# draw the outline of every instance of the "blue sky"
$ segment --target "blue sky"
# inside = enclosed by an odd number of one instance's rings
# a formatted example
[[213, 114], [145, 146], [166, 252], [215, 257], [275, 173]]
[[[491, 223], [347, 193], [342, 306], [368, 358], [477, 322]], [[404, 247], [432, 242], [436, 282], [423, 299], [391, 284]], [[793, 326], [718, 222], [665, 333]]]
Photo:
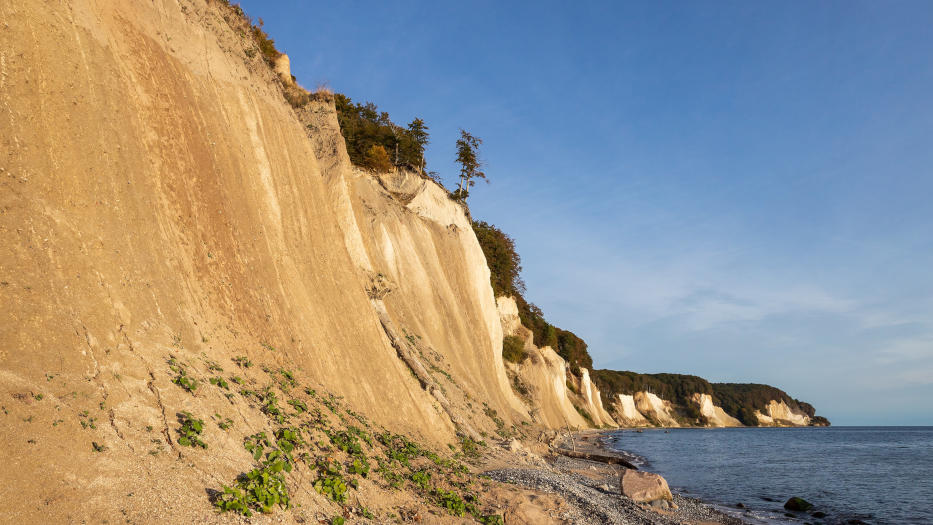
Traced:
[[837, 424], [933, 424], [933, 30], [933, 2], [451, 2], [250, 2], [241, 2], [290, 56], [293, 72], [306, 88], [324, 84], [359, 101], [373, 101], [401, 124], [419, 116], [432, 128], [427, 164], [454, 184], [454, 143], [460, 126], [481, 137], [489, 183], [476, 186], [469, 201], [474, 216], [497, 225], [514, 237], [523, 260], [529, 299], [540, 305], [550, 321], [585, 338], [598, 368], [697, 374], [713, 381], [765, 382], [809, 402]]

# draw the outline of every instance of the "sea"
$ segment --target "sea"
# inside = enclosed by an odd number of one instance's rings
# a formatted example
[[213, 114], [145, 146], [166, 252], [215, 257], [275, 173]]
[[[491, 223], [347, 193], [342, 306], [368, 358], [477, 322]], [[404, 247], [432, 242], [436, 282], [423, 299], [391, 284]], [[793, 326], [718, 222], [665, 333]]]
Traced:
[[[829, 525], [854, 523], [881, 524], [916, 524], [933, 525], [933, 427], [829, 427], [819, 428], [653, 429], [616, 431], [602, 438], [609, 448], [623, 453], [640, 468], [663, 475], [673, 491], [708, 502], [725, 512], [754, 524], [823, 523]], [[792, 496], [801, 497], [815, 505], [809, 512], [787, 512], [782, 505]], [[826, 517], [816, 518], [814, 512], [824, 513]]]

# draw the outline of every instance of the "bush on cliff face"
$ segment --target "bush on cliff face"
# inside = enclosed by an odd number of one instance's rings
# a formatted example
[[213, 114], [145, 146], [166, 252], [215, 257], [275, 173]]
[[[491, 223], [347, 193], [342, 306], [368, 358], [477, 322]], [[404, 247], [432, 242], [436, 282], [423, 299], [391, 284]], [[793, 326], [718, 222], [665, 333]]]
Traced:
[[519, 275], [522, 269], [520, 257], [515, 248], [514, 240], [509, 236], [494, 226], [483, 221], [474, 221], [472, 226], [485, 255], [491, 274], [491, 285], [496, 296], [522, 296], [526, 290], [525, 284]]
[[574, 373], [578, 374], [580, 368], [592, 369], [592, 360], [587, 349], [587, 345], [584, 340], [572, 332], [556, 328], [557, 350], [559, 355], [571, 364], [571, 368]]
[[504, 359], [510, 362], [518, 364], [524, 361], [528, 357], [527, 353], [524, 349], [524, 342], [520, 337], [514, 336], [508, 336], [503, 339], [503, 345], [502, 354]]
[[260, 50], [266, 62], [270, 65], [274, 65], [275, 61], [283, 54], [276, 48], [274, 40], [263, 30], [264, 21], [260, 17], [256, 25], [251, 24], [251, 33]]

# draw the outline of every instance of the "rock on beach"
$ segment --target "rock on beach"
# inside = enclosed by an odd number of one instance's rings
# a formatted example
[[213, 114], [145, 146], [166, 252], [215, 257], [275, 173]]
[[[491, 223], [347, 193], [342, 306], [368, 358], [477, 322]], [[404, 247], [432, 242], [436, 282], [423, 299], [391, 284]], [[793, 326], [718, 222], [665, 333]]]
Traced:
[[636, 502], [651, 502], [657, 500], [671, 501], [673, 497], [670, 491], [668, 484], [664, 478], [657, 474], [626, 469], [623, 473], [620, 480], [620, 487], [622, 495], [630, 498]]

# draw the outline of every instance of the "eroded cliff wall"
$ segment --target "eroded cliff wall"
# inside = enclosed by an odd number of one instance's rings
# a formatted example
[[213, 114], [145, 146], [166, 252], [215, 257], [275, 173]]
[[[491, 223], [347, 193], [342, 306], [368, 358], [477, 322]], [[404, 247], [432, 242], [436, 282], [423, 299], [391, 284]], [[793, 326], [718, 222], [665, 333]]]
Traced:
[[[191, 508], [203, 508], [203, 480], [188, 488], [194, 477], [230, 481], [250, 462], [239, 441], [212, 428], [207, 432], [230, 455], [190, 459], [192, 477], [177, 474], [175, 462], [146, 454], [155, 430], [171, 444], [177, 413], [188, 410], [203, 414], [240, 410], [236, 423], [243, 431], [261, 429], [263, 422], [248, 415], [243, 401], [206, 388], [192, 395], [175, 385], [168, 359], [186, 363], [191, 373], [211, 374], [240, 355], [273, 371], [282, 368], [343, 397], [350, 406], [380, 424], [436, 444], [453, 442], [457, 430], [489, 432], [527, 416], [509, 386], [500, 354], [502, 334], [488, 272], [463, 210], [425, 181], [382, 181], [351, 170], [327, 171], [347, 162], [339, 147], [322, 150], [281, 94], [280, 81], [263, 61], [247, 31], [223, 4], [203, 1], [75, 0], [51, 3], [11, 0], [0, 3], [0, 204], [0, 319], [0, 397], [12, 400], [0, 436], [0, 444], [18, 464], [1, 475], [0, 500], [41, 501], [66, 493], [83, 505], [73, 511], [58, 505], [47, 518], [55, 523], [86, 519], [126, 495], [125, 482], [139, 487], [138, 497], [164, 501], [168, 480], [187, 489], [168, 499], [163, 512], [170, 519], [192, 519]], [[398, 346], [405, 346], [435, 381], [426, 384]], [[90, 439], [110, 452], [96, 456]], [[78, 422], [97, 419], [92, 433]], [[24, 506], [13, 520], [35, 511]]]

